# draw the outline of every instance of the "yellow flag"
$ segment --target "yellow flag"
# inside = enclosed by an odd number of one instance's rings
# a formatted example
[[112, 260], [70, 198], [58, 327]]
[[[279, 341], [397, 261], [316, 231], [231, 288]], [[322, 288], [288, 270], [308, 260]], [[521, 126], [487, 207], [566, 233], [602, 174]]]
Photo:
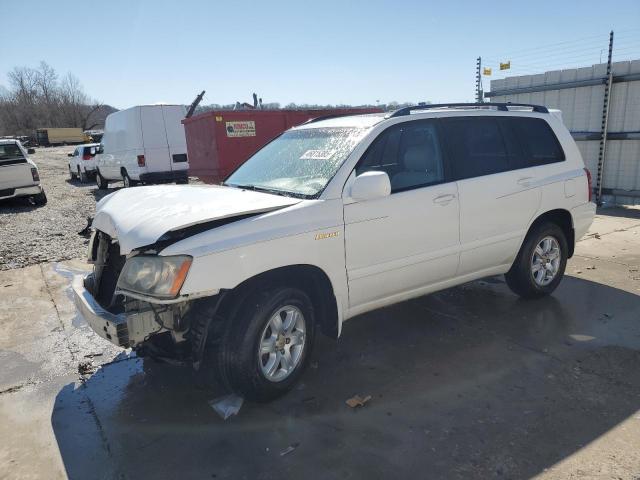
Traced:
[[488, 76], [490, 76], [492, 73], [492, 69], [490, 68], [484, 67], [483, 70], [483, 75]]
[[500, 70], [505, 70], [510, 69], [511, 63], [510, 65], [510, 61], [508, 61], [504, 63], [501, 62], [500, 65]]

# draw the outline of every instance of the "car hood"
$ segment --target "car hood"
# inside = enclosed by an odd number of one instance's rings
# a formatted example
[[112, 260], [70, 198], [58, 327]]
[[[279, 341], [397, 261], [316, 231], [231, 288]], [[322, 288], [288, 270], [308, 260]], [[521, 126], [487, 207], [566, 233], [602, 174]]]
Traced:
[[124, 189], [109, 195], [98, 202], [92, 227], [118, 239], [121, 254], [125, 255], [137, 248], [153, 244], [164, 234], [168, 232], [207, 222], [251, 214], [256, 214], [271, 211], [298, 203], [299, 199], [223, 186], [192, 186], [165, 185], [128, 188]]

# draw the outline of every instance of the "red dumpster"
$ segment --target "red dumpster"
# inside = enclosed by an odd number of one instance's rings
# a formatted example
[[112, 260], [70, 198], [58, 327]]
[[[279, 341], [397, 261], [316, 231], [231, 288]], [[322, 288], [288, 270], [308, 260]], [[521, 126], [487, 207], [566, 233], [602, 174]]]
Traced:
[[189, 163], [189, 175], [198, 177], [206, 183], [217, 183], [221, 181], [238, 166], [264, 145], [284, 131], [292, 127], [303, 123], [310, 119], [328, 115], [356, 114], [382, 112], [377, 108], [338, 108], [319, 110], [225, 110], [211, 111], [182, 120], [185, 130]]

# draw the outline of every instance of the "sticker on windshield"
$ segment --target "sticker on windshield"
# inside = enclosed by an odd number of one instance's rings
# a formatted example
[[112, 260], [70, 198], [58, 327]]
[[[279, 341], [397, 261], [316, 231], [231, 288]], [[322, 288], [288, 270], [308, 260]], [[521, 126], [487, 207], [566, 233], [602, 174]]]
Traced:
[[300, 159], [323, 160], [329, 160], [336, 152], [336, 150], [307, 150], [300, 158]]

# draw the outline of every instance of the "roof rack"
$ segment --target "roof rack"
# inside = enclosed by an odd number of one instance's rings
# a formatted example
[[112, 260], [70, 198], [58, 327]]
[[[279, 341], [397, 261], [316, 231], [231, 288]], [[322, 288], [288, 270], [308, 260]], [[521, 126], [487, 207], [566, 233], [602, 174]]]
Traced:
[[445, 108], [473, 108], [482, 109], [488, 107], [494, 107], [499, 111], [510, 111], [508, 107], [526, 107], [531, 108], [533, 112], [542, 113], [549, 113], [547, 107], [538, 105], [519, 103], [498, 103], [488, 102], [486, 103], [456, 103], [434, 104], [417, 105], [403, 108], [390, 113], [384, 118], [391, 118], [409, 115], [412, 111]]

